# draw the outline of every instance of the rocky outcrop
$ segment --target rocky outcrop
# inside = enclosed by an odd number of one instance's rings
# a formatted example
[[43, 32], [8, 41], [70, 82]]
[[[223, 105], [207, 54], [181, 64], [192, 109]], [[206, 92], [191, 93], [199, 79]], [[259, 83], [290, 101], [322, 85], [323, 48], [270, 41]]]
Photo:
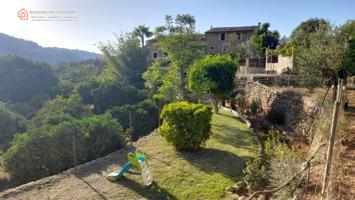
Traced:
[[316, 112], [320, 109], [320, 105], [316, 104], [310, 97], [304, 96], [298, 93], [291, 90], [284, 90], [276, 88], [272, 88], [262, 84], [255, 82], [247, 83], [245, 86], [246, 97], [249, 102], [255, 101], [259, 102], [259, 106], [261, 111], [266, 114], [270, 109], [278, 109], [282, 111], [285, 115], [285, 125], [291, 129], [295, 132], [300, 135], [306, 135], [310, 129], [314, 120]]

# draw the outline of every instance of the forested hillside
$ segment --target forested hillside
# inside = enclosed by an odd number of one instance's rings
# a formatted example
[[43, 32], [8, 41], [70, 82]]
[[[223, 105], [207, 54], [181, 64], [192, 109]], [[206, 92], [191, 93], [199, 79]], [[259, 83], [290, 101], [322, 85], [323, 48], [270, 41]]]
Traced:
[[51, 47], [43, 47], [34, 42], [17, 38], [1, 33], [0, 34], [0, 56], [11, 55], [15, 55], [20, 56], [25, 58], [29, 58], [35, 61], [45, 61], [51, 64], [56, 64], [61, 62], [80, 61], [78, 60], [99, 58], [101, 56], [95, 53], [79, 50], [67, 49], [63, 48]]
[[[71, 62], [62, 62], [56, 65], [35, 61], [17, 56], [6, 56], [0, 57], [0, 137], [0, 154], [2, 166], [10, 177], [11, 183], [16, 185], [48, 176], [108, 154], [123, 147], [127, 141], [136, 140], [140, 137], [149, 133], [158, 126], [158, 109], [156, 103], [148, 98], [148, 94], [144, 89], [143, 73], [148, 68], [147, 49], [140, 47], [140, 42], [133, 34], [121, 36], [120, 41], [114, 41], [108, 44], [102, 44], [102, 48], [106, 50], [104, 60], [98, 59], [90, 59]], [[76, 145], [73, 150], [73, 141]], [[73, 162], [73, 154], [76, 156]], [[111, 46], [114, 42], [116, 46]], [[0, 182], [2, 178], [0, 173]]]

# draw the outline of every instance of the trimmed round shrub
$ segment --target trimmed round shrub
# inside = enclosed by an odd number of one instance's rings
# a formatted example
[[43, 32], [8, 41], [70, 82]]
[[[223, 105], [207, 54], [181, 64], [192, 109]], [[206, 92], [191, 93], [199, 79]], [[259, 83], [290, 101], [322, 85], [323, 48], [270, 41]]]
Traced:
[[173, 103], [166, 105], [163, 109], [161, 115], [162, 120], [163, 118], [163, 123], [159, 130], [162, 136], [177, 149], [180, 150], [195, 150], [199, 148], [202, 144], [208, 140], [211, 134], [211, 129], [212, 109], [209, 105], [189, 103], [184, 101], [183, 102]]
[[[74, 166], [74, 154], [76, 158], [76, 164], [80, 164], [103, 156], [123, 147], [125, 142], [121, 125], [109, 115], [104, 115], [94, 116], [82, 119], [83, 120], [74, 119], [70, 121], [66, 121], [54, 126], [49, 125], [45, 125], [40, 128], [33, 129], [20, 135], [16, 135], [10, 148], [4, 155], [3, 162], [5, 169], [10, 175], [13, 181], [19, 183], [23, 183], [58, 173]], [[74, 139], [75, 137], [75, 152], [73, 149]]]
[[[120, 121], [125, 131], [127, 129], [132, 125], [133, 129], [129, 136], [132, 140], [136, 140], [143, 136], [148, 134], [158, 127], [158, 123], [159, 117], [158, 109], [154, 102], [150, 100], [146, 100], [139, 103], [131, 105], [117, 106], [110, 110], [112, 116]], [[130, 117], [131, 121], [132, 124], [130, 124]]]

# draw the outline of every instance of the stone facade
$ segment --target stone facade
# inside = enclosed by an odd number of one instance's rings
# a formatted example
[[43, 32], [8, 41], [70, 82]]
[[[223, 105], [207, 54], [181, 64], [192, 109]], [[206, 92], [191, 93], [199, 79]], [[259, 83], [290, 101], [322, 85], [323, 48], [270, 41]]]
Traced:
[[247, 27], [226, 27], [212, 28], [209, 30], [205, 32], [206, 37], [207, 47], [206, 53], [209, 54], [215, 55], [216, 54], [221, 54], [228, 53], [231, 47], [235, 46], [236, 45], [240, 45], [251, 37], [253, 33], [258, 27], [259, 26], [249, 26]]
[[266, 114], [269, 110], [273, 108], [277, 108], [284, 112], [285, 118], [286, 126], [294, 131], [300, 135], [306, 135], [311, 128], [316, 112], [320, 109], [320, 106], [313, 101], [310, 97], [303, 96], [296, 92], [279, 89], [271, 88], [259, 83], [254, 82], [250, 83], [247, 83], [245, 87], [246, 97], [249, 102], [251, 102], [254, 100], [258, 101], [262, 112]]
[[150, 62], [154, 61], [155, 59], [160, 58], [166, 56], [166, 53], [160, 50], [156, 47], [157, 41], [156, 39], [151, 39], [146, 42], [146, 47], [148, 50], [148, 56], [147, 60]]
[[286, 56], [278, 55], [275, 63], [274, 61], [273, 63], [272, 59], [266, 59], [265, 70], [268, 73], [272, 73], [281, 74], [286, 72], [292, 69], [293, 67], [293, 56]]
[[154, 47], [149, 47], [148, 50], [148, 58], [147, 58], [149, 62], [151, 62], [158, 58], [159, 58], [163, 57], [167, 55], [166, 53]]

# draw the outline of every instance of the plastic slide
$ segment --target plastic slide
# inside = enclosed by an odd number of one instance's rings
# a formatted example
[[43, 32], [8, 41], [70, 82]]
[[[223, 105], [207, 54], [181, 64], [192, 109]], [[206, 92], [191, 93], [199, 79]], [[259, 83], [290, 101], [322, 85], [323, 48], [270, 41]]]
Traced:
[[133, 166], [132, 163], [129, 162], [125, 164], [122, 169], [118, 172], [113, 172], [107, 175], [106, 178], [111, 181], [115, 181], [119, 179], [117, 178], [119, 178]]
[[137, 168], [135, 169], [140, 170], [140, 166], [139, 162], [136, 158], [136, 155], [130, 152], [130, 153], [127, 154], [127, 158], [129, 162], [126, 163], [119, 171], [113, 172], [107, 175], [106, 178], [111, 181], [116, 181], [126, 172], [132, 167]]
[[106, 178], [111, 181], [116, 181], [126, 172], [132, 167], [140, 171], [141, 171], [141, 175], [143, 179], [144, 185], [148, 186], [152, 184], [153, 180], [152, 176], [148, 167], [145, 156], [138, 148], [134, 153], [128, 153], [127, 157], [129, 162], [124, 165], [122, 169], [121, 169], [117, 172], [113, 172], [107, 175]]

